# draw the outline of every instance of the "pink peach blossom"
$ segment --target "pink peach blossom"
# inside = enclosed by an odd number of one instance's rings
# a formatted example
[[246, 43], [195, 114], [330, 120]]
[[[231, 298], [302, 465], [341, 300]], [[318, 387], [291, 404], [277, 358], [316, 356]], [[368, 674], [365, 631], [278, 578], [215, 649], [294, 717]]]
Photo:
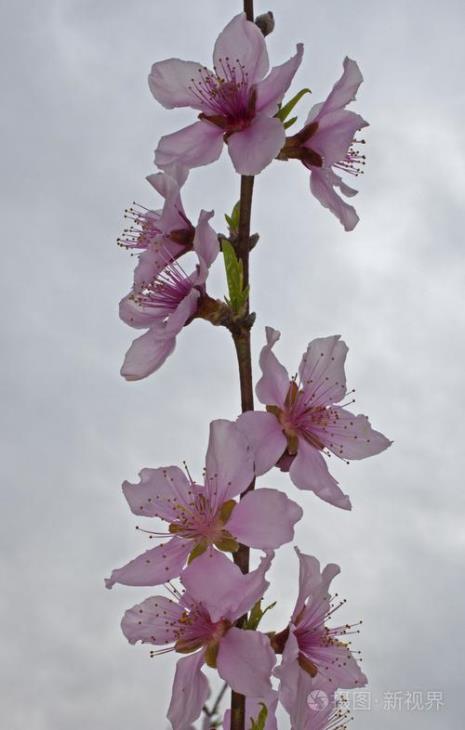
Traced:
[[149, 79], [149, 86], [156, 100], [167, 108], [190, 107], [200, 112], [199, 121], [161, 139], [155, 153], [155, 162], [160, 169], [170, 170], [175, 163], [191, 168], [211, 163], [220, 157], [224, 141], [228, 146], [229, 153], [238, 174], [257, 175], [278, 155], [285, 141], [285, 132], [282, 122], [274, 116], [301, 62], [304, 47], [299, 44], [295, 55], [282, 65], [273, 68], [268, 75], [269, 63], [265, 40], [260, 30], [241, 13], [233, 18], [219, 35], [213, 51], [213, 71], [196, 62], [188, 62], [173, 58], [153, 64]]
[[308, 713], [308, 699], [310, 692], [318, 688], [323, 688], [330, 697], [339, 688], [347, 689], [364, 686], [368, 680], [361, 671], [347, 643], [340, 640], [352, 632], [353, 627], [347, 624], [330, 628], [327, 624], [333, 613], [343, 605], [344, 601], [334, 603], [329, 591], [332, 580], [341, 571], [337, 565], [329, 564], [320, 572], [320, 562], [314, 557], [303, 554], [296, 548], [300, 566], [298, 596], [289, 626], [282, 632], [273, 636], [272, 643], [276, 651], [282, 652], [282, 663], [274, 672], [280, 679], [279, 696], [281, 702], [289, 714], [294, 730], [303, 730], [307, 729]]
[[354, 138], [356, 132], [369, 125], [361, 116], [345, 109], [346, 105], [355, 99], [356, 93], [363, 79], [356, 61], [345, 58], [343, 73], [325, 101], [314, 106], [311, 110], [302, 130], [288, 139], [281, 158], [299, 158], [310, 171], [310, 185], [312, 194], [340, 220], [346, 231], [352, 230], [358, 222], [359, 218], [354, 208], [343, 200], [336, 192], [335, 187], [345, 196], [352, 197], [358, 192], [345, 183], [335, 170], [357, 175], [364, 164], [364, 156], [359, 153], [353, 145], [358, 143]]
[[119, 245], [130, 250], [139, 251], [137, 266], [134, 273], [134, 288], [139, 289], [153, 280], [165, 266], [167, 258], [176, 259], [184, 253], [192, 249], [195, 229], [185, 213], [181, 198], [181, 188], [187, 178], [188, 170], [175, 166], [169, 175], [163, 172], [150, 175], [146, 178], [152, 186], [164, 199], [163, 209], [159, 210], [146, 209], [135, 204], [126, 211], [126, 218], [132, 222], [117, 241]]
[[391, 443], [386, 437], [372, 428], [366, 416], [353, 414], [342, 406], [335, 406], [347, 393], [344, 365], [348, 348], [338, 335], [316, 339], [310, 342], [300, 364], [298, 378], [291, 380], [287, 371], [273, 353], [273, 348], [281, 335], [278, 331], [266, 327], [267, 344], [261, 350], [260, 361], [262, 376], [255, 389], [260, 401], [267, 406], [267, 412], [246, 412], [238, 418], [237, 423], [246, 435], [254, 450], [256, 474], [262, 474], [276, 464], [289, 473], [292, 481], [298, 488], [312, 491], [323, 500], [344, 509], [351, 509], [349, 497], [342, 492], [336, 480], [330, 475], [323, 454], [331, 452], [342, 459], [349, 460], [366, 458], [385, 450]]
[[248, 631], [234, 627], [234, 622], [251, 608], [263, 595], [269, 584], [264, 578], [274, 554], [268, 553], [257, 569], [247, 574], [242, 574], [239, 568], [222, 553], [214, 552], [202, 555], [182, 572], [181, 580], [186, 590], [182, 593], [171, 587], [172, 597], [154, 596], [126, 611], [122, 621], [123, 633], [131, 644], [139, 642], [163, 646], [156, 654], [172, 650], [189, 656], [178, 660], [168, 715], [174, 730], [186, 730], [199, 716], [208, 694], [208, 682], [202, 670], [203, 663], [217, 669], [219, 675], [235, 691], [250, 697], [266, 697], [271, 691], [270, 676], [276, 660], [267, 636], [257, 631]]
[[205, 292], [205, 285], [209, 270], [219, 251], [218, 236], [208, 223], [214, 212], [201, 211], [194, 236], [193, 246], [198, 262], [193, 272], [188, 274], [177, 260], [165, 248], [157, 250], [151, 264], [152, 269], [158, 272], [151, 281], [134, 290], [121, 300], [119, 309], [120, 317], [126, 324], [137, 329], [149, 330], [133, 342], [125, 357], [120, 373], [128, 380], [138, 380], [146, 377], [156, 371], [174, 350], [177, 335], [182, 329], [196, 314], [201, 297]]
[[[284, 494], [274, 489], [261, 488], [247, 493], [239, 503], [233, 500], [248, 488], [254, 476], [253, 456], [247, 441], [235, 423], [224, 420], [218, 420], [211, 423], [205, 470], [204, 485], [197, 484], [180, 469], [174, 466], [155, 469], [142, 469], [140, 484], [123, 483], [123, 491], [133, 513], [141, 516], [156, 517], [169, 523], [169, 531], [165, 534], [170, 540], [145, 552], [121, 568], [114, 570], [105, 585], [110, 589], [116, 582], [127, 585], [157, 585], [179, 576], [188, 558], [215, 549], [235, 551], [240, 543], [265, 550], [276, 548], [293, 539], [295, 523], [302, 517], [302, 509]], [[163, 537], [164, 533], [155, 533], [150, 535]]]

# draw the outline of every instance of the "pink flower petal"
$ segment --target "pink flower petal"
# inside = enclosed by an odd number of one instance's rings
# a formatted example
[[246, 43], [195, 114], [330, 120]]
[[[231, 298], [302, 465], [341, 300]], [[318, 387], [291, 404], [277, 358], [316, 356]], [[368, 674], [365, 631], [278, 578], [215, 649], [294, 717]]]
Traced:
[[247, 489], [254, 477], [254, 471], [253, 452], [246, 438], [235, 423], [222, 419], [211, 422], [209, 441], [206, 457], [206, 485], [215, 486], [216, 497], [215, 504], [219, 507], [226, 501], [235, 497]]
[[282, 407], [289, 389], [290, 383], [290, 379], [287, 371], [284, 367], [277, 359], [272, 350], [273, 346], [280, 339], [280, 332], [267, 326], [266, 331], [267, 344], [262, 349], [260, 355], [259, 362], [262, 372], [262, 376], [256, 386], [256, 394], [261, 403], [269, 405], [275, 405]]
[[214, 215], [213, 211], [209, 212], [202, 210], [200, 213], [194, 236], [193, 247], [199, 257], [203, 260], [208, 268], [215, 260], [219, 252], [219, 246], [218, 235], [210, 225], [209, 221]]
[[[168, 174], [171, 179], [175, 181], [179, 190], [180, 190], [187, 180], [189, 173], [189, 169], [179, 165], [174, 165]], [[150, 175], [146, 176], [147, 181], [165, 198], [169, 197], [169, 193], [173, 189], [170, 183], [164, 183], [158, 182], [160, 173], [155, 173]], [[160, 174], [165, 175], [165, 172]], [[165, 184], [168, 187], [164, 187]]]
[[237, 596], [232, 592], [229, 600], [232, 606], [232, 601], [235, 600], [235, 606], [230, 612], [231, 620], [236, 620], [251, 609], [255, 603], [261, 599], [269, 586], [269, 582], [266, 580], [265, 576], [270, 567], [272, 561], [274, 557], [274, 552], [269, 551], [261, 558], [259, 566], [254, 570], [243, 576], [241, 587], [242, 592], [239, 603], [237, 603]]
[[353, 141], [356, 132], [369, 124], [359, 115], [349, 111], [341, 110], [324, 115], [318, 124], [318, 129], [305, 146], [309, 147], [323, 158], [323, 166], [328, 167], [339, 162], [344, 159]]
[[284, 452], [287, 445], [287, 440], [277, 419], [273, 414], [265, 412], [253, 411], [249, 411], [240, 415], [236, 422], [241, 431], [243, 432], [250, 444], [254, 454], [255, 472], [256, 476], [262, 475], [269, 471], [277, 462]]
[[237, 58], [246, 75], [249, 87], [264, 77], [268, 71], [269, 65], [268, 55], [263, 34], [254, 23], [247, 20], [244, 13], [240, 13], [231, 20], [220, 34], [215, 44], [213, 55], [213, 62], [217, 74], [221, 77], [223, 64], [229, 64], [233, 67], [237, 66]]
[[291, 500], [283, 493], [275, 489], [261, 488], [245, 495], [233, 511], [232, 515], [225, 528], [240, 542], [253, 548], [264, 549], [274, 549], [292, 540], [294, 536], [294, 526], [301, 518], [303, 514], [301, 507]]
[[208, 680], [201, 670], [203, 663], [203, 655], [201, 651], [192, 655], [181, 658], [177, 663], [170, 705], [167, 715], [172, 725], [173, 730], [187, 730], [190, 726], [199, 716], [210, 693]]
[[122, 619], [121, 626], [123, 633], [132, 645], [138, 642], [159, 645], [172, 644], [177, 639], [177, 624], [183, 613], [184, 609], [176, 603], [162, 596], [153, 596], [127, 610]]
[[359, 87], [364, 79], [356, 62], [346, 57], [343, 63], [344, 70], [342, 76], [336, 83], [326, 100], [323, 104], [318, 115], [320, 117], [333, 111], [341, 109], [355, 99]]
[[267, 636], [257, 631], [246, 631], [232, 627], [220, 641], [217, 664], [218, 673], [230, 686], [235, 691], [250, 697], [257, 697], [266, 696], [271, 690], [270, 676], [275, 662], [275, 656]]
[[316, 646], [312, 650], [312, 660], [314, 660], [317, 666], [321, 666], [325, 668], [324, 673], [325, 677], [331, 678], [331, 684], [334, 688], [351, 689], [366, 686], [368, 679], [361, 670], [347, 645], [341, 643], [335, 642], [327, 646]]
[[337, 482], [329, 473], [325, 460], [320, 452], [302, 438], [300, 437], [297, 454], [291, 466], [289, 473], [292, 481], [298, 488], [313, 491], [317, 496], [333, 505], [347, 510], [351, 509], [351, 505], [349, 497], [343, 493], [339, 487]]
[[238, 592], [242, 589], [243, 575], [238, 567], [223, 553], [214, 550], [210, 550], [191, 562], [181, 575], [181, 580], [191, 598], [197, 603], [201, 603], [208, 612], [213, 622], [217, 621], [229, 612], [228, 600], [231, 592], [237, 591], [234, 607], [242, 600]]
[[119, 304], [119, 315], [121, 320], [130, 326], [137, 329], [146, 329], [152, 326], [155, 320], [152, 312], [148, 312], [144, 309], [136, 304], [131, 293], [122, 299]]
[[187, 322], [196, 313], [198, 306], [198, 301], [201, 293], [196, 289], [191, 289], [191, 290], [178, 305], [175, 311], [170, 314], [166, 321], [164, 333], [164, 337], [175, 337], [182, 329]]
[[178, 502], [187, 505], [192, 501], [191, 485], [184, 472], [178, 466], [171, 466], [154, 469], [144, 468], [139, 472], [140, 480], [138, 484], [133, 484], [125, 481], [122, 486], [124, 495], [132, 512], [137, 515], [149, 517], [157, 517], [168, 522], [176, 521], [179, 517], [179, 511], [176, 506]]
[[[162, 242], [149, 248], [141, 253], [138, 258], [138, 263], [134, 272], [134, 287], [139, 290], [152, 281], [166, 266], [166, 261], [167, 257], [177, 258], [185, 249], [183, 246], [168, 239], [164, 238]], [[120, 312], [121, 319], [131, 326], [135, 326], [131, 318], [133, 316], [133, 310], [137, 310], [137, 304], [132, 308], [125, 305], [127, 311]], [[149, 313], [142, 313], [138, 310], [137, 320], [143, 322], [154, 318]], [[148, 324], [141, 324], [140, 327], [146, 327]], [[161, 248], [164, 251], [162, 256], [160, 252]]]
[[167, 338], [162, 334], [158, 328], [152, 327], [147, 333], [134, 340], [125, 357], [120, 373], [126, 380], [131, 381], [139, 380], [144, 378], [158, 370], [175, 348], [175, 337]]
[[[360, 220], [353, 206], [348, 205], [334, 190], [335, 186], [340, 187], [345, 195], [348, 188], [342, 181], [331, 169], [321, 168], [312, 168], [310, 178], [310, 186], [312, 194], [316, 197], [323, 206], [331, 211], [336, 216], [346, 231], [352, 231]], [[353, 189], [349, 189], [354, 193]]]
[[192, 85], [192, 79], [197, 79], [199, 75], [199, 70], [203, 68], [201, 64], [194, 62], [185, 61], [174, 58], [170, 58], [153, 64], [148, 79], [149, 86], [152, 93], [156, 100], [166, 108], [170, 109], [178, 107], [192, 107], [198, 109], [203, 109], [198, 99], [191, 89]]
[[278, 110], [278, 105], [282, 100], [290, 85], [301, 63], [304, 49], [303, 44], [298, 43], [296, 54], [283, 64], [272, 68], [268, 76], [262, 81], [257, 84], [257, 95], [256, 108], [258, 112], [262, 112], [273, 116]]
[[281, 664], [274, 670], [274, 675], [279, 678], [280, 682], [279, 687], [279, 700], [289, 714], [292, 712], [297, 696], [299, 678], [301, 671], [298, 662], [299, 648], [297, 640], [294, 634], [294, 629], [291, 624], [288, 638], [283, 651]]
[[160, 545], [145, 552], [131, 561], [121, 568], [113, 570], [110, 579], [105, 580], [106, 587], [111, 589], [115, 583], [131, 586], [156, 586], [179, 576], [193, 546], [190, 541], [175, 537], [164, 544]]
[[346, 395], [346, 379], [344, 367], [348, 348], [344, 341], [340, 340], [340, 335], [314, 339], [309, 344], [302, 358], [299, 368], [299, 375], [306, 398], [313, 407], [330, 405], [341, 400]]
[[[162, 172], [147, 176], [147, 180], [165, 200], [164, 206], [158, 222], [158, 226], [162, 232], [168, 235], [171, 231], [186, 228], [186, 218], [181, 198], [180, 191], [181, 186], [175, 177], [166, 173]], [[178, 178], [186, 180], [189, 172], [186, 168], [182, 168], [178, 164]]]
[[223, 553], [214, 550], [210, 550], [191, 562], [181, 575], [181, 580], [191, 598], [195, 601], [202, 604], [208, 612], [213, 622], [217, 621], [221, 618], [227, 618], [233, 621], [250, 609], [262, 596], [269, 584], [264, 577], [272, 559], [272, 554], [263, 558], [259, 567], [250, 573], [244, 575], [236, 565]]
[[174, 133], [162, 137], [155, 152], [155, 164], [162, 169], [170, 168], [174, 164], [180, 164], [190, 169], [196, 167], [206, 165], [215, 161], [220, 157], [223, 145], [223, 129], [207, 121], [199, 121]]
[[299, 591], [294, 611], [292, 615], [292, 621], [296, 621], [303, 609], [306, 601], [311, 597], [311, 604], [329, 596], [329, 586], [332, 581], [340, 572], [339, 566], [335, 564], [328, 564], [321, 572], [320, 563], [314, 556], [304, 554], [297, 548], [295, 548], [299, 561]]
[[259, 113], [255, 117], [250, 125], [243, 130], [232, 134], [228, 141], [228, 150], [236, 172], [242, 175], [257, 175], [277, 157], [285, 142], [285, 131], [283, 125], [279, 119]]
[[367, 416], [360, 414], [356, 416], [350, 412], [340, 407], [334, 407], [330, 409], [332, 423], [324, 430], [316, 428], [314, 430], [323, 444], [337, 456], [347, 459], [362, 459], [382, 452], [393, 443], [382, 434], [372, 428]]

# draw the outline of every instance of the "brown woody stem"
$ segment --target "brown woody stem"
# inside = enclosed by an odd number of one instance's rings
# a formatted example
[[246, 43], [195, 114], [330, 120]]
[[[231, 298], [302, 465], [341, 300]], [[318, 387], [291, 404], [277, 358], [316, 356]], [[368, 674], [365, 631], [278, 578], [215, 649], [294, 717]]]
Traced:
[[[241, 176], [239, 232], [236, 250], [243, 266], [244, 288], [249, 286], [250, 231], [254, 177], [250, 176]], [[233, 335], [239, 370], [242, 412], [254, 409], [253, 387], [251, 357], [250, 328], [244, 328], [238, 333]], [[231, 730], [245, 730], [245, 697], [233, 691], [231, 695]], [[244, 574], [249, 571], [249, 548], [241, 545], [234, 558], [235, 562]], [[253, 22], [254, 18], [253, 0], [244, 0], [243, 8], [248, 20]], [[247, 491], [254, 489], [254, 482], [252, 482]], [[247, 301], [247, 314], [249, 311], [249, 301]]]
[[[243, 265], [244, 281], [244, 288], [249, 285], [250, 229], [254, 178], [250, 176], [241, 176], [241, 183], [239, 232], [236, 246], [237, 254]], [[254, 409], [253, 385], [251, 358], [251, 346], [250, 327], [245, 325], [237, 332], [233, 332], [233, 338], [236, 350], [239, 371], [242, 413]], [[233, 691], [231, 697], [231, 730], [245, 730], [245, 697]], [[249, 548], [241, 544], [233, 559], [243, 573], [249, 573]], [[248, 487], [247, 492], [254, 488], [254, 480]], [[249, 313], [249, 303], [247, 299], [246, 312]], [[238, 625], [242, 625], [244, 617], [238, 621]]]

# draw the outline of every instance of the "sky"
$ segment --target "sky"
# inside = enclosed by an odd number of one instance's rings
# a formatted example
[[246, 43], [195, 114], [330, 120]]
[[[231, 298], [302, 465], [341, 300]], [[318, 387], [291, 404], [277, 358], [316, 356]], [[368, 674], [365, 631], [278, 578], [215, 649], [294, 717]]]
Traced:
[[[201, 474], [211, 419], [237, 417], [240, 405], [233, 349], [227, 332], [197, 321], [180, 333], [176, 350], [159, 373], [139, 383], [125, 383], [118, 371], [134, 333], [117, 319], [117, 303], [130, 287], [134, 259], [114, 245], [123, 225], [123, 209], [132, 201], [159, 207], [144, 177], [154, 171], [153, 150], [160, 136], [193, 121], [190, 110], [165, 111], [152, 98], [145, 81], [152, 62], [172, 56], [209, 62], [216, 34], [241, 7], [240, 2], [116, 0], [1, 1], [2, 147], [3, 290], [1, 379], [2, 418], [1, 633], [0, 714], [4, 730], [80, 730], [85, 725], [104, 730], [164, 728], [175, 656], [149, 659], [147, 647], [129, 647], [118, 626], [124, 610], [151, 594], [151, 589], [103, 588], [108, 574], [147, 547], [121, 494], [121, 481], [135, 480], [141, 467], [188, 463], [193, 474]], [[298, 109], [302, 119], [311, 103], [322, 100], [340, 74], [345, 54], [358, 61], [365, 78], [353, 108], [368, 120], [366, 175], [357, 179], [360, 225], [349, 235], [309, 194], [307, 174], [297, 163], [274, 163], [256, 181], [252, 226], [261, 238], [252, 255], [252, 306], [258, 317], [253, 333], [255, 373], [266, 324], [283, 331], [278, 354], [293, 373], [309, 340], [340, 333], [350, 347], [347, 363], [348, 384], [356, 389], [357, 408], [396, 443], [384, 455], [349, 465], [333, 460], [331, 468], [354, 503], [351, 514], [331, 507], [309, 493], [300, 493], [276, 470], [261, 478], [260, 485], [283, 488], [305, 508], [305, 519], [297, 526], [295, 542], [303, 551], [342, 566], [335, 588], [347, 599], [342, 622], [364, 620], [355, 644], [362, 652], [371, 709], [354, 709], [353, 729], [454, 730], [463, 723], [464, 590], [463, 390], [465, 266], [463, 248], [465, 172], [463, 3], [458, 1], [302, 0], [275, 0], [273, 5], [256, 2], [256, 13], [274, 10], [277, 26], [268, 43], [272, 64], [284, 62], [302, 40], [306, 52], [292, 89], [312, 88]], [[201, 208], [214, 209], [217, 230], [238, 196], [238, 180], [226, 154], [213, 166], [193, 171], [183, 193], [187, 213], [195, 220]], [[279, 601], [265, 628], [284, 626], [296, 595], [297, 561], [289, 545], [276, 558], [268, 598]], [[225, 295], [220, 265], [212, 276], [212, 295]], [[408, 704], [414, 691], [423, 708]], [[430, 692], [441, 698], [436, 710]]]

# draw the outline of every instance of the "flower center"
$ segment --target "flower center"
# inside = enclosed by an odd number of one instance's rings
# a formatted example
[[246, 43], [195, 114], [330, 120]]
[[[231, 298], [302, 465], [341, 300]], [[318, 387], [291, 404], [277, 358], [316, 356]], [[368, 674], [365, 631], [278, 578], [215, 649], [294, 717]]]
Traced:
[[200, 118], [205, 119], [223, 128], [228, 134], [245, 128], [249, 125], [255, 114], [255, 89], [250, 87], [247, 71], [238, 58], [233, 63], [228, 56], [220, 60], [213, 73], [206, 68], [200, 68], [198, 77], [191, 80], [192, 84], [189, 88], [201, 103], [205, 113], [200, 114]]
[[174, 312], [185, 297], [189, 294], [193, 287], [193, 283], [180, 264], [174, 259], [170, 259], [165, 267], [154, 279], [151, 283], [145, 286], [140, 292], [134, 293], [131, 297], [138, 306], [145, 309], [155, 310], [160, 316], [160, 318], [165, 318]]
[[236, 504], [234, 500], [229, 500], [225, 503], [215, 513], [207, 498], [202, 494], [198, 494], [188, 509], [180, 505], [180, 514], [178, 520], [170, 524], [169, 529], [170, 533], [195, 542], [196, 546], [191, 553], [191, 560], [203, 553], [209, 545], [215, 545], [219, 550], [231, 552], [235, 552], [239, 546], [237, 542], [225, 528], [227, 522]]
[[208, 614], [201, 604], [194, 604], [190, 610], [186, 610], [178, 620], [175, 632], [176, 640], [174, 648], [176, 652], [183, 653], [191, 653], [202, 647], [206, 647], [206, 660], [210, 667], [215, 665], [219, 642], [221, 639], [231, 627], [231, 623], [226, 619], [221, 619], [216, 622], [212, 622]]
[[329, 417], [328, 409], [322, 406], [308, 406], [303, 390], [300, 390], [294, 379], [290, 384], [283, 409], [272, 405], [267, 405], [265, 409], [277, 418], [288, 441], [287, 451], [291, 455], [296, 455], [298, 448], [298, 438], [302, 437], [318, 450], [323, 450], [324, 445], [312, 429], [325, 429], [329, 422]]

